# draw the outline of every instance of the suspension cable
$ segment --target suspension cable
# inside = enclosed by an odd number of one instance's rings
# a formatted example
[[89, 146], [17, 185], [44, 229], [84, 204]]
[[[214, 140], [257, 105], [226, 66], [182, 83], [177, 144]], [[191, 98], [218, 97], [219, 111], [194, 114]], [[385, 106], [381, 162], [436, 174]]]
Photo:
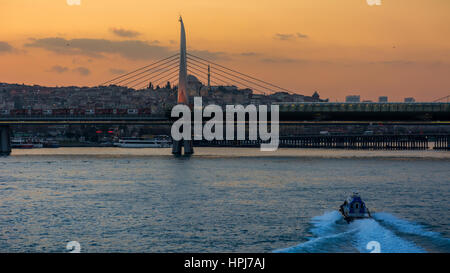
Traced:
[[140, 80], [144, 78], [149, 79], [155, 76], [150, 76], [158, 72], [163, 71], [163, 72], [171, 70], [177, 67], [176, 63], [172, 63], [153, 71], [139, 77], [131, 80], [124, 84], [124, 85], [128, 85], [135, 82]]
[[[169, 61], [152, 68], [132, 76], [122, 80], [117, 83], [118, 84], [122, 82], [127, 81], [124, 85], [127, 85], [131, 83], [141, 79], [145, 77], [153, 74], [167, 68], [172, 66], [176, 64], [177, 59], [172, 59], [174, 60]], [[136, 77], [140, 75], [143, 75], [137, 78]], [[152, 70], [155, 69], [157, 70]]]
[[172, 71], [176, 68], [178, 67], [176, 66], [174, 66], [170, 68], [163, 71], [163, 72], [156, 74], [158, 75], [150, 76], [150, 75], [158, 71], [155, 71], [152, 73], [148, 75], [145, 75], [139, 78], [139, 79], [134, 80], [137, 81], [145, 77], [145, 79], [141, 81], [140, 81], [132, 86], [130, 87], [132, 88], [143, 83], [153, 79], [156, 77], [158, 77], [163, 74], [168, 73], [166, 72]]
[[[232, 82], [234, 82], [244, 86], [250, 89], [260, 92], [265, 93], [264, 90], [265, 89], [261, 90], [257, 88], [252, 87], [246, 84], [241, 82], [234, 79], [232, 79], [226, 76], [221, 74], [222, 73], [215, 72], [216, 75], [220, 75], [220, 76], [229, 80]], [[270, 92], [274, 92], [269, 89], [268, 90]]]
[[253, 77], [251, 76], [237, 71], [226, 67], [216, 63], [210, 61], [194, 55], [187, 53], [187, 55], [201, 60], [215, 65], [233, 72], [238, 74], [244, 76], [271, 86], [285, 91], [289, 93], [295, 93], [295, 92], [270, 83]]
[[[277, 92], [273, 90], [272, 89], [249, 80], [232, 74], [228, 72], [223, 70], [216, 67], [211, 67], [214, 69], [222, 72], [228, 75], [242, 80], [248, 83], [248, 84], [255, 85], [259, 87], [264, 88], [262, 89], [270, 92], [268, 93], [273, 93]], [[233, 79], [233, 81], [234, 81], [243, 85], [249, 88], [257, 90], [257, 88], [251, 87], [242, 83], [241, 83], [238, 81]], [[200, 61], [194, 60], [191, 58], [189, 58], [190, 60], [199, 62]], [[259, 90], [259, 91], [264, 93], [264, 91]], [[204, 65], [206, 64], [202, 63], [200, 63]], [[216, 72], [216, 74], [221, 74]]]
[[134, 73], [152, 66], [164, 61], [165, 61], [179, 55], [179, 53], [178, 53], [176, 54], [175, 54], [166, 58], [153, 63], [142, 67], [128, 73], [124, 74], [112, 79], [105, 82], [100, 85], [100, 86], [104, 86], [106, 84], [114, 81], [127, 76]]

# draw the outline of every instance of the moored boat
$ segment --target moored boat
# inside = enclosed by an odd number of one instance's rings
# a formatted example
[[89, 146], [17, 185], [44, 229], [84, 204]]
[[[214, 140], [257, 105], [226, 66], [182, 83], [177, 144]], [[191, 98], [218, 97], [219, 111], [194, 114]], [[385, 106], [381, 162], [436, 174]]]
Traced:
[[58, 141], [52, 140], [48, 140], [44, 142], [43, 145], [46, 148], [59, 148], [60, 146]]
[[131, 137], [129, 138], [121, 138], [118, 142], [114, 143], [115, 146], [123, 148], [167, 148], [171, 147], [171, 143], [170, 138], [166, 137], [158, 137], [146, 139], [147, 138], [141, 138]]
[[11, 148], [22, 149], [30, 149], [34, 148], [34, 144], [31, 142], [21, 138], [14, 138], [12, 139], [11, 140]]
[[46, 142], [39, 138], [33, 137], [24, 138], [22, 137], [16, 137], [11, 139], [11, 146], [12, 148], [25, 149], [42, 148], [46, 146]]

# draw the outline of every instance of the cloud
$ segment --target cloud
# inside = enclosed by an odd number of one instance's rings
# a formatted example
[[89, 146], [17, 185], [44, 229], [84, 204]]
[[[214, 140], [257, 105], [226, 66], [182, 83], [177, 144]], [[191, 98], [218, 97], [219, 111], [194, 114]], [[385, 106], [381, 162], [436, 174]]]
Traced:
[[93, 61], [93, 59], [89, 58], [88, 59], [82, 58], [78, 58], [76, 57], [72, 59], [72, 63], [75, 65], [80, 65], [88, 63], [92, 63]]
[[293, 41], [297, 39], [305, 39], [309, 38], [309, 36], [305, 34], [299, 33], [293, 34], [287, 33], [289, 34], [276, 33], [273, 38], [276, 40], [285, 41]]
[[389, 60], [391, 61], [386, 61], [378, 62], [379, 64], [390, 65], [408, 65], [415, 64], [415, 62], [414, 61], [406, 60]]
[[[87, 56], [91, 58], [103, 58], [109, 55], [115, 54], [130, 60], [152, 60], [165, 58], [179, 52], [167, 46], [160, 45], [155, 41], [150, 42], [138, 40], [127, 40], [121, 41], [102, 39], [81, 38], [79, 39], [67, 39], [59, 37], [53, 38], [45, 38], [35, 39], [31, 38], [24, 46], [28, 48], [40, 48], [57, 54], [79, 56]], [[189, 49], [188, 53], [210, 60], [230, 60], [230, 54], [223, 52], [217, 52], [206, 50], [201, 50]]]
[[258, 56], [262, 54], [255, 52], [243, 52], [239, 54], [239, 55], [247, 57]]
[[192, 50], [188, 50], [188, 53], [208, 60], [229, 60], [230, 58], [229, 54], [228, 54], [224, 52], [214, 52], [206, 50], [194, 50], [190, 49]]
[[295, 37], [293, 34], [284, 34], [276, 33], [274, 37], [274, 39], [284, 41], [292, 40], [296, 38]]
[[113, 68], [110, 68], [109, 71], [111, 74], [119, 75], [121, 74], [125, 74], [126, 72], [126, 70]]
[[94, 58], [100, 58], [105, 57], [106, 54], [117, 54], [125, 58], [134, 60], [147, 59], [157, 59], [166, 57], [174, 54], [174, 52], [167, 47], [156, 45], [147, 41], [135, 40], [118, 41], [102, 39], [92, 39], [88, 38], [70, 39], [57, 37], [53, 38], [30, 39], [30, 42], [25, 44], [25, 47], [41, 48], [58, 54], [73, 55], [82, 55]]
[[264, 58], [260, 61], [267, 63], [307, 63], [310, 61], [308, 60], [303, 59], [287, 58]]
[[59, 74], [67, 72], [69, 69], [69, 68], [58, 65], [56, 65], [52, 67], [47, 71], [50, 72], [59, 73]]
[[3, 53], [8, 53], [13, 52], [14, 49], [13, 48], [9, 43], [0, 41], [0, 54]]
[[136, 31], [123, 29], [111, 28], [113, 29], [110, 29], [111, 32], [120, 37], [129, 38], [134, 38], [142, 34]]
[[88, 68], [84, 67], [77, 67], [79, 68], [74, 68], [76, 69], [72, 70], [78, 73], [82, 76], [87, 76], [91, 74], [91, 72]]

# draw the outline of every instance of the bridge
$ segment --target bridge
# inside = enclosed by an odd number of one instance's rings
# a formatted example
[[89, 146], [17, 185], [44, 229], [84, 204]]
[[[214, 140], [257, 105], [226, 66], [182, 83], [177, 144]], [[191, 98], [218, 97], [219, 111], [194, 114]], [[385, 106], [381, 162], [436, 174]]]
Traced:
[[[450, 121], [450, 103], [336, 103], [322, 102], [318, 103], [298, 102], [274, 102], [273, 104], [279, 105], [281, 124], [308, 124], [312, 123], [323, 124], [327, 123], [332, 124], [338, 123], [347, 124], [382, 123], [385, 124], [448, 124]], [[170, 122], [170, 110], [175, 105], [169, 105], [164, 115], [152, 114], [98, 114], [94, 113], [88, 114], [67, 113], [63, 114], [42, 114], [38, 115], [30, 113], [12, 114], [4, 114], [0, 115], [0, 124], [9, 125], [36, 125], [43, 124], [47, 125], [58, 124], [144, 124], [165, 125]], [[225, 113], [225, 106], [223, 110]]]
[[[166, 85], [175, 86], [177, 93], [177, 101], [172, 105], [168, 105], [164, 115], [160, 115], [142, 113], [120, 114], [116, 111], [110, 111], [110, 115], [94, 112], [81, 114], [77, 111], [67, 111], [63, 114], [59, 113], [48, 114], [41, 111], [37, 114], [32, 112], [0, 112], [0, 154], [9, 154], [11, 150], [10, 138], [11, 134], [10, 127], [14, 125], [140, 125], [165, 126], [170, 126], [173, 121], [170, 117], [170, 109], [177, 103], [192, 105], [188, 95], [195, 96], [201, 95], [201, 90], [188, 90], [188, 74], [192, 75], [206, 83], [207, 92], [214, 92], [214, 88], [219, 86], [238, 87], [242, 92], [250, 90], [256, 94], [272, 95], [281, 92], [290, 95], [299, 95], [293, 91], [195, 55], [188, 53], [186, 49], [186, 36], [183, 22], [180, 17], [181, 28], [180, 45], [180, 52], [168, 57], [119, 76], [102, 83], [101, 86], [115, 85], [124, 86], [135, 89], [143, 89]], [[369, 125], [373, 124], [388, 125], [418, 125], [422, 126], [431, 125], [450, 125], [450, 104], [447, 96], [430, 103], [332, 103], [319, 100], [315, 102], [296, 101], [292, 102], [283, 102], [275, 101], [270, 103], [280, 105], [280, 126], [327, 125]], [[356, 136], [347, 136], [344, 140], [340, 138], [320, 136], [302, 136], [302, 137], [282, 139], [282, 145], [301, 147], [328, 147], [341, 147], [339, 143], [344, 142], [343, 147], [372, 147], [364, 144], [351, 144], [358, 142]], [[193, 144], [189, 141], [174, 142], [173, 154], [180, 154], [183, 146], [185, 154], [193, 154]], [[230, 145], [232, 142], [216, 142], [220, 145]], [[432, 139], [441, 139], [446, 136], [433, 136]], [[398, 147], [391, 143], [384, 147]], [[265, 104], [254, 100], [253, 104]], [[198, 145], [206, 145], [205, 142], [197, 142]], [[233, 143], [237, 145], [249, 145], [244, 143]], [[447, 143], [445, 139], [438, 143]], [[366, 139], [371, 136], [360, 136]], [[331, 141], [336, 144], [325, 144]], [[381, 143], [386, 139], [380, 138]], [[410, 147], [416, 147], [414, 143]]]

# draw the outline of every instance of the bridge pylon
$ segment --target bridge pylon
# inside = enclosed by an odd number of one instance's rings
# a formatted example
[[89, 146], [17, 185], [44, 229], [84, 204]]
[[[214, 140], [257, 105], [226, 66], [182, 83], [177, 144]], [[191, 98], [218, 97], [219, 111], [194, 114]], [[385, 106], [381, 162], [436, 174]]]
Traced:
[[10, 129], [9, 126], [0, 126], [0, 156], [6, 156], [10, 155], [11, 151]]
[[[186, 41], [186, 36], [184, 24], [180, 15], [179, 21], [181, 26], [180, 43], [179, 73], [179, 79], [177, 99], [177, 104], [182, 104], [189, 105], [189, 101], [187, 89], [187, 64]], [[190, 155], [194, 153], [192, 140], [187, 140], [183, 139], [179, 141], [173, 141], [172, 153], [175, 155], [182, 155], [182, 148], [184, 145], [184, 155]]]

